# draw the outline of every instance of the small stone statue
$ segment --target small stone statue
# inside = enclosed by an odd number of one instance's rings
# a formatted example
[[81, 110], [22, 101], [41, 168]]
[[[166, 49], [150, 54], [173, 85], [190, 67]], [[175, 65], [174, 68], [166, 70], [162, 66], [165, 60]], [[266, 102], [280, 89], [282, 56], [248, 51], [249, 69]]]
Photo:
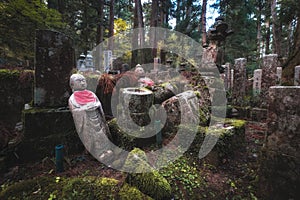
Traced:
[[145, 72], [143, 68], [139, 66], [137, 67], [136, 67], [135, 71], [134, 71], [137, 78], [138, 79], [139, 87], [152, 87], [154, 84], [153, 80], [149, 79], [151, 78], [145, 77]]
[[96, 159], [101, 160], [104, 155], [107, 155], [111, 148], [110, 147], [111, 142], [109, 140], [110, 134], [105, 118], [101, 103], [97, 97], [94, 93], [86, 89], [87, 85], [86, 80], [84, 76], [80, 74], [73, 74], [70, 78], [70, 86], [72, 89], [73, 94], [69, 97], [69, 107], [72, 113], [72, 114], [77, 132], [85, 147]]

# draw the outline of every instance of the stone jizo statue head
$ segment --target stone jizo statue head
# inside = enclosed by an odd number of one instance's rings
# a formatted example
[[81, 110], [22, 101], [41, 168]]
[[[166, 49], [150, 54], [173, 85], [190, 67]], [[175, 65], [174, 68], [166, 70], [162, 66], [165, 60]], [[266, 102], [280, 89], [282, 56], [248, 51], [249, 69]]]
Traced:
[[139, 77], [145, 76], [145, 72], [143, 68], [141, 67], [137, 67], [134, 72], [135, 72], [136, 76]]
[[71, 74], [70, 81], [70, 86], [73, 92], [76, 91], [81, 91], [86, 89], [87, 87], [87, 85], [86, 80], [84, 76], [80, 74], [73, 74], [72, 76]]

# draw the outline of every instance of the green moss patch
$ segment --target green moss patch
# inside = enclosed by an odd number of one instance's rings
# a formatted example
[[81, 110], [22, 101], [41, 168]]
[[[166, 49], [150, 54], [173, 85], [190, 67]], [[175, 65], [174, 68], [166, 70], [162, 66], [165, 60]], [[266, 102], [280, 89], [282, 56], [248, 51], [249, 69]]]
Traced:
[[30, 200], [39, 199], [65, 199], [76, 200], [74, 199], [83, 200], [81, 199], [89, 200], [104, 199], [102, 200], [111, 199], [135, 199], [139, 200], [148, 199], [152, 199], [144, 194], [140, 192], [137, 188], [129, 186], [128, 184], [120, 184], [117, 180], [108, 178], [86, 177], [67, 178], [53, 177], [38, 177], [38, 178], [27, 180], [20, 182], [14, 184], [4, 189], [0, 192], [0, 199], [26, 199]]
[[124, 166], [124, 169], [133, 171], [133, 173], [128, 174], [127, 179], [126, 177], [126, 182], [133, 186], [138, 188], [141, 191], [151, 197], [158, 200], [171, 199], [171, 187], [166, 179], [156, 171], [148, 164], [148, 160], [146, 154], [141, 150], [137, 148], [130, 152]]

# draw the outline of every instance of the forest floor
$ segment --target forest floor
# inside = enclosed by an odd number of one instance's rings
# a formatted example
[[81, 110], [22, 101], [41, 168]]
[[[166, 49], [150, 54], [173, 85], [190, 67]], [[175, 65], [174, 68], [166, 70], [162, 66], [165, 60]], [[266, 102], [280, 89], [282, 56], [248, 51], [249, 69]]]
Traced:
[[[241, 148], [233, 155], [222, 160], [221, 163], [216, 166], [208, 164], [201, 160], [197, 162], [197, 170], [201, 171], [201, 176], [205, 183], [197, 191], [198, 197], [193, 197], [193, 199], [262, 199], [263, 195], [259, 188], [259, 175], [258, 177], [260, 151], [263, 144], [264, 137], [264, 133], [266, 130], [266, 123], [248, 121], [246, 127], [245, 142], [245, 148]], [[67, 177], [88, 176], [107, 177], [116, 179], [121, 181], [125, 181], [125, 174], [110, 168], [104, 165], [85, 152], [84, 153], [66, 157], [65, 160], [64, 172], [58, 174], [55, 171], [55, 163], [54, 158], [44, 158], [43, 160], [32, 163], [17, 163], [9, 168], [10, 169], [0, 175], [0, 186], [8, 185], [17, 181], [29, 179], [40, 176], [54, 176]]]

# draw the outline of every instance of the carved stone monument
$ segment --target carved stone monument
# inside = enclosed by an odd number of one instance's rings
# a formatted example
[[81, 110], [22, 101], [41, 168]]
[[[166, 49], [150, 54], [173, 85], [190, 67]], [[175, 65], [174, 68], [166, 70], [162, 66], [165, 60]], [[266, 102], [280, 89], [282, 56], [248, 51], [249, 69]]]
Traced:
[[254, 96], [258, 96], [260, 94], [261, 90], [261, 85], [262, 73], [262, 69], [256, 69], [255, 71], [254, 69], [253, 84], [253, 94]]
[[35, 50], [36, 48], [35, 63], [35, 74], [34, 97], [34, 105], [40, 107], [58, 107], [67, 106], [68, 99], [70, 95], [70, 90], [68, 85], [70, 73], [75, 66], [75, 61], [74, 54], [73, 43], [72, 39], [61, 33], [49, 30], [37, 30], [36, 33]]
[[233, 101], [234, 105], [241, 106], [242, 102], [243, 104], [244, 97], [246, 93], [247, 76], [246, 75], [246, 62], [247, 62], [245, 58], [237, 58], [239, 59], [235, 59], [234, 70], [233, 90]]
[[277, 67], [276, 72], [277, 80], [276, 81], [276, 85], [281, 85], [282, 75], [282, 67]]
[[300, 66], [296, 66], [295, 68], [294, 83], [295, 86], [299, 86], [300, 84]]
[[297, 195], [299, 198], [300, 172], [300, 145], [300, 128], [300, 86], [272, 86], [269, 90], [269, 96], [268, 117], [267, 121], [268, 127], [264, 147], [262, 153], [261, 169], [262, 177], [266, 182], [265, 186], [266, 186], [265, 190], [268, 195], [267, 199], [297, 199]]
[[270, 55], [266, 55], [263, 57], [261, 69], [262, 69], [262, 74], [261, 93], [261, 107], [263, 108], [267, 108], [267, 103], [268, 91], [271, 86], [275, 86], [276, 84], [277, 76], [276, 72], [278, 65], [278, 58], [277, 54], [268, 54]]
[[226, 63], [225, 66], [225, 83], [224, 81], [225, 88], [226, 90], [230, 90], [232, 86], [231, 83], [231, 74], [230, 63]]
[[[215, 20], [215, 25], [214, 23], [213, 28], [209, 29], [207, 35], [208, 35], [209, 45], [204, 47], [203, 52], [202, 62], [203, 62], [205, 66], [207, 62], [207, 64], [214, 63], [219, 67], [221, 66], [222, 62], [222, 53], [220, 47], [227, 37], [233, 33], [233, 31], [229, 29], [228, 23], [224, 22], [224, 17], [217, 17]], [[204, 67], [209, 67], [210, 65], [206, 66]]]

